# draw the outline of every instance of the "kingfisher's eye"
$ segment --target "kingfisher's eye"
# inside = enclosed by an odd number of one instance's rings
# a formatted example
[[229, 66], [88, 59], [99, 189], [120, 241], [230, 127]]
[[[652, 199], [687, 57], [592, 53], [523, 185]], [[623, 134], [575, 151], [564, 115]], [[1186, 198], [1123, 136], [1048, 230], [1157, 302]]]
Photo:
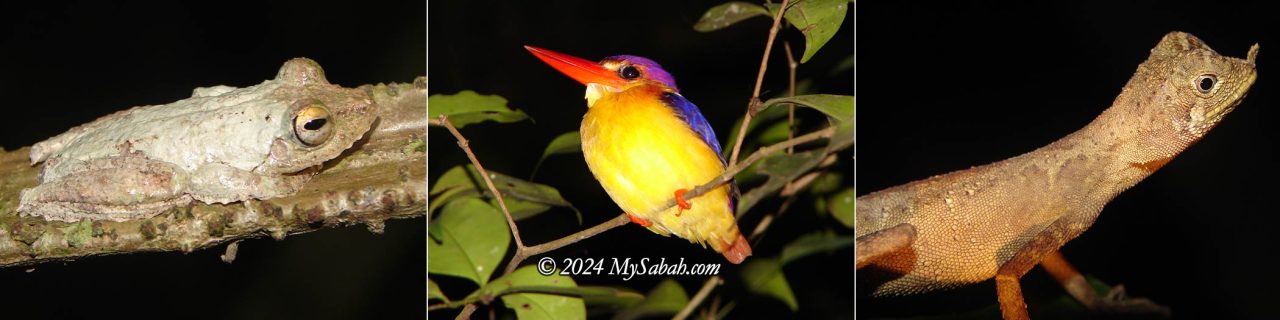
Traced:
[[618, 74], [624, 79], [629, 80], [633, 80], [640, 77], [640, 71], [636, 67], [629, 65], [623, 67], [618, 70]]
[[1203, 94], [1207, 94], [1212, 91], [1218, 80], [1216, 76], [1212, 74], [1205, 74], [1197, 77], [1195, 84], [1196, 88], [1199, 92]]

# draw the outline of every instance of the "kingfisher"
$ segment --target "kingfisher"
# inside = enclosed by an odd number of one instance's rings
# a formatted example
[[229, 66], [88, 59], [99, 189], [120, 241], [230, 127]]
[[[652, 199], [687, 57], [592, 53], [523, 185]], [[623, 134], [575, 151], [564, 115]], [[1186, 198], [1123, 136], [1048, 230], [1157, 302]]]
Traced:
[[[581, 145], [589, 169], [615, 203], [627, 214], [631, 221], [663, 236], [675, 235], [719, 252], [731, 263], [738, 264], [752, 253], [748, 242], [738, 229], [734, 213], [736, 200], [731, 181], [691, 199], [683, 197], [688, 190], [710, 181], [723, 173], [727, 165], [714, 131], [696, 106], [681, 95], [673, 77], [653, 60], [637, 56], [621, 55], [607, 57], [597, 63], [565, 54], [530, 46], [525, 46], [534, 56], [587, 87], [585, 96], [588, 108], [580, 127]], [[674, 197], [678, 206], [667, 208], [667, 202]]]

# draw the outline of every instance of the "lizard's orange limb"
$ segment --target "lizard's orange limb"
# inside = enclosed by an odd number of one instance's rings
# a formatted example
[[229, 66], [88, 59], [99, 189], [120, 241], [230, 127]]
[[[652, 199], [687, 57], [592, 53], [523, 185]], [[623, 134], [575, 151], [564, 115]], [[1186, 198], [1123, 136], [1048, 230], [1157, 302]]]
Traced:
[[1106, 314], [1147, 315], [1154, 315], [1169, 318], [1170, 311], [1167, 307], [1161, 306], [1146, 298], [1132, 298], [1124, 297], [1123, 286], [1119, 285], [1113, 287], [1111, 292], [1101, 297], [1087, 281], [1084, 276], [1071, 265], [1059, 251], [1055, 251], [1044, 256], [1040, 264], [1049, 274], [1055, 278], [1070, 295], [1091, 311]]
[[677, 211], [676, 216], [679, 217], [683, 211], [691, 208], [691, 204], [688, 203], [684, 197], [684, 194], [689, 190], [681, 188], [675, 191], [674, 194], [677, 204], [680, 209]]
[[634, 223], [646, 228], [652, 225], [652, 222], [640, 217], [630, 213], [627, 213], [629, 219]]
[[1097, 296], [1085, 279], [1077, 270], [1066, 261], [1064, 256], [1058, 251], [1054, 251], [1044, 257], [1040, 264], [1046, 271], [1062, 285], [1065, 290], [1088, 309], [1094, 310]]
[[1027, 309], [1022, 293], [1018, 276], [1006, 274], [999, 274], [996, 276], [998, 299], [1003, 319], [1006, 320], [1025, 320], [1030, 318]]

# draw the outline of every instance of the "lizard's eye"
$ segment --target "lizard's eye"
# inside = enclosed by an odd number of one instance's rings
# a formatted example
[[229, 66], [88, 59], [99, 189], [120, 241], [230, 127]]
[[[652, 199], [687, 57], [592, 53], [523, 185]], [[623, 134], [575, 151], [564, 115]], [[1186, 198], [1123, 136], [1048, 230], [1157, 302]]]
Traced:
[[1195, 84], [1196, 88], [1199, 92], [1203, 94], [1207, 94], [1211, 92], [1218, 82], [1218, 80], [1216, 76], [1212, 74], [1204, 74], [1196, 77]]

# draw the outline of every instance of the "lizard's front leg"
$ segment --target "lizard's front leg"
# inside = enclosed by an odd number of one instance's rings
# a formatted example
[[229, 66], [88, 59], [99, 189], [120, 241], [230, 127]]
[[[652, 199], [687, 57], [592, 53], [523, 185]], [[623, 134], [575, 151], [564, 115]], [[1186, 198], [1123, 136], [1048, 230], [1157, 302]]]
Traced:
[[1022, 320], [1029, 319], [1027, 308], [1021, 291], [1020, 278], [1041, 261], [1044, 256], [1054, 252], [1069, 240], [1073, 238], [1084, 230], [1076, 230], [1068, 227], [1067, 219], [1059, 219], [1051, 224], [1035, 235], [1033, 239], [1024, 244], [1014, 256], [999, 268], [995, 277], [997, 284], [997, 293], [1003, 318], [1007, 320]]

